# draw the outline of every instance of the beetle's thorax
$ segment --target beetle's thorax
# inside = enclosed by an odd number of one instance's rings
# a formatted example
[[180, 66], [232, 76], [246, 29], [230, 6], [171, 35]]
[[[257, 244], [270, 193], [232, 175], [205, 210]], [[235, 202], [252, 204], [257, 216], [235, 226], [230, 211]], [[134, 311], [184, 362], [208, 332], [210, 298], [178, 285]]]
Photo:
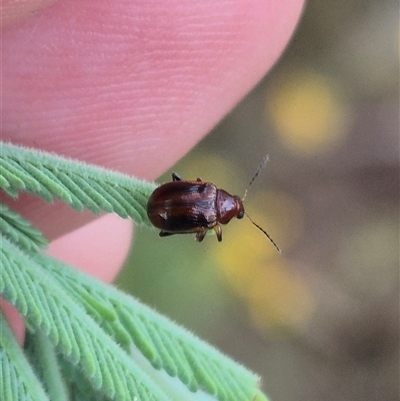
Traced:
[[228, 193], [225, 190], [217, 189], [216, 205], [217, 219], [219, 223], [223, 224], [227, 224], [233, 217], [242, 218], [244, 214], [244, 209], [243, 204], [241, 200], [237, 195], [233, 196]]

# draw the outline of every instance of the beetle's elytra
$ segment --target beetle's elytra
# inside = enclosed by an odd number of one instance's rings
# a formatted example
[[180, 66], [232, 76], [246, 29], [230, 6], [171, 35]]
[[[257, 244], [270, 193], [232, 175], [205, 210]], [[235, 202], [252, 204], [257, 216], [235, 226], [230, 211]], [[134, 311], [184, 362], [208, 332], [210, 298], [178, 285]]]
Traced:
[[[156, 188], [148, 200], [147, 209], [147, 214], [151, 223], [162, 231], [158, 234], [162, 237], [179, 234], [195, 233], [196, 241], [201, 242], [204, 238], [208, 230], [215, 230], [218, 241], [222, 241], [222, 231], [221, 224], [227, 224], [234, 217], [241, 219], [245, 213], [243, 203], [247, 193], [247, 188], [243, 198], [230, 194], [224, 190], [218, 188], [212, 183], [204, 181], [199, 178], [195, 181], [182, 180], [177, 174], [173, 172], [171, 181]], [[266, 155], [249, 184], [248, 189], [269, 159]], [[264, 233], [280, 253], [280, 250], [268, 233], [250, 219], [252, 223]]]
[[222, 230], [219, 224], [226, 224], [234, 217], [241, 218], [245, 215], [242, 200], [237, 196], [232, 196], [225, 191], [219, 189], [212, 183], [203, 181], [199, 178], [195, 181], [184, 181], [177, 174], [173, 173], [172, 176], [173, 181], [160, 186], [153, 193], [148, 201], [147, 210], [148, 217], [153, 225], [161, 230], [160, 236], [166, 236], [175, 234], [192, 233], [196, 233], [196, 240], [201, 243], [208, 229], [214, 229], [216, 233], [218, 241], [222, 241]]

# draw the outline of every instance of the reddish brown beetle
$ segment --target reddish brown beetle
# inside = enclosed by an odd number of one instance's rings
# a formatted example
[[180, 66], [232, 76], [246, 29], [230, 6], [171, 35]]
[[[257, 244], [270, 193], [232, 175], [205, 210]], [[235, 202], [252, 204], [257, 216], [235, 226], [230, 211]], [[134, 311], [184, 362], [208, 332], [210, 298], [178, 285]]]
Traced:
[[245, 213], [243, 203], [249, 188], [269, 160], [266, 155], [250, 182], [242, 199], [236, 195], [231, 195], [224, 190], [217, 188], [214, 184], [204, 181], [199, 178], [195, 181], [184, 181], [175, 173], [171, 174], [173, 181], [162, 185], [155, 189], [148, 201], [147, 208], [147, 214], [151, 223], [162, 231], [158, 234], [162, 237], [178, 234], [195, 233], [196, 241], [201, 242], [204, 238], [208, 230], [214, 229], [218, 240], [222, 242], [222, 229], [220, 224], [227, 224], [234, 217], [241, 219], [246, 214], [252, 223], [267, 236], [276, 249], [281, 252], [279, 248], [267, 232], [258, 225]]

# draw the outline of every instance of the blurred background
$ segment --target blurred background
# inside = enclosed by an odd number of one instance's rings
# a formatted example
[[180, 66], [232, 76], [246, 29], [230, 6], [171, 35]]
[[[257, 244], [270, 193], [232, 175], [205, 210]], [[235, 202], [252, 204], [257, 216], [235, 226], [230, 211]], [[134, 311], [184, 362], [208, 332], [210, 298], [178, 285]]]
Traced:
[[199, 176], [234, 194], [242, 195], [263, 156], [268, 153], [270, 162], [250, 189], [245, 205], [250, 217], [270, 233], [282, 250], [281, 256], [265, 236], [245, 218], [223, 226], [223, 241], [219, 244], [214, 236], [209, 236], [199, 245], [192, 236], [159, 237], [156, 231], [137, 229], [131, 255], [117, 281], [117, 287], [132, 294], [217, 347], [261, 376], [263, 389], [273, 401], [310, 400], [399, 400], [399, 75], [398, 64], [399, 18], [397, 1], [338, 0], [334, 2], [310, 0], [291, 43], [274, 69], [212, 133], [158, 182], [170, 181], [171, 172], [176, 171], [185, 179], [195, 179]]

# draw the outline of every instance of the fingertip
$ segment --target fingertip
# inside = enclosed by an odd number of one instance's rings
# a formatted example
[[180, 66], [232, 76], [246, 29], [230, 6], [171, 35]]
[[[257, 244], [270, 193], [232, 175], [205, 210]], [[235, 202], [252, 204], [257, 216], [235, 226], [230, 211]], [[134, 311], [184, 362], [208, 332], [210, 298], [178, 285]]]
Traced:
[[51, 242], [48, 249], [47, 253], [52, 256], [80, 270], [105, 282], [111, 282], [115, 277], [123, 265], [125, 259], [128, 255], [132, 240], [133, 228], [132, 221], [122, 219], [115, 215], [110, 214], [97, 219]]
[[2, 29], [17, 23], [38, 13], [49, 7], [58, 0], [32, 0], [28, 1], [12, 0], [7, 0], [2, 2]]

